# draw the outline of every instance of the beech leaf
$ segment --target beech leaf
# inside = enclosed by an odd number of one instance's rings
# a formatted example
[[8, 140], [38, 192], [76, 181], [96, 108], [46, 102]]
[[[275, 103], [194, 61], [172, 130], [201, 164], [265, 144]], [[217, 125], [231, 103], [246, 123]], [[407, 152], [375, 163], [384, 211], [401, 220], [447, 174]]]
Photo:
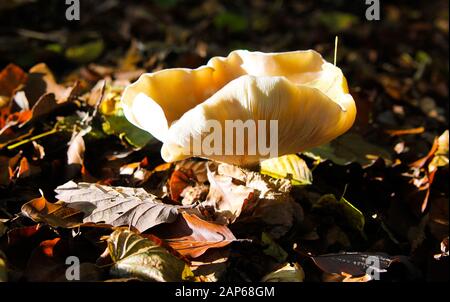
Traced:
[[71, 207], [84, 213], [85, 215], [83, 222], [91, 222], [96, 223], [103, 222], [115, 226], [131, 225], [141, 232], [162, 223], [169, 223], [175, 221], [178, 215], [178, 207], [162, 203], [155, 195], [148, 193], [143, 188], [119, 187], [112, 187], [103, 185], [84, 183], [75, 183], [71, 181], [55, 189], [59, 200], [63, 201]]

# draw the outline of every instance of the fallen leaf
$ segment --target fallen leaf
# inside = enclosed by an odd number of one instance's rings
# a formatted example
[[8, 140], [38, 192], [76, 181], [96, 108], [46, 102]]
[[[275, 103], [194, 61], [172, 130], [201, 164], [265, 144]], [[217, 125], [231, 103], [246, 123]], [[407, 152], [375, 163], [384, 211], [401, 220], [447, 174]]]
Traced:
[[5, 156], [0, 156], [0, 187], [7, 186], [10, 182], [9, 163], [9, 158]]
[[112, 187], [103, 185], [84, 183], [75, 183], [71, 181], [61, 186], [57, 187], [55, 191], [57, 194], [56, 198], [64, 202], [69, 206], [86, 214], [82, 222], [92, 222], [96, 223], [103, 222], [115, 226], [131, 225], [142, 232], [159, 224], [174, 222], [178, 215], [178, 207], [162, 203], [155, 195], [148, 193], [143, 188], [117, 187]]
[[364, 216], [361, 211], [354, 206], [343, 197], [339, 200], [332, 194], [327, 194], [322, 196], [316, 204], [314, 204], [313, 209], [320, 210], [324, 210], [333, 215], [337, 215], [343, 218], [347, 225], [359, 231], [363, 234], [364, 230], [365, 220]]
[[223, 275], [226, 271], [228, 264], [227, 262], [229, 258], [230, 253], [229, 249], [211, 249], [204, 254], [190, 261], [190, 267], [192, 271], [196, 277], [196, 281], [203, 282], [218, 282]]
[[267, 233], [263, 232], [262, 232], [261, 236], [261, 240], [263, 247], [264, 245], [264, 251], [263, 249], [264, 254], [271, 256], [277, 260], [279, 262], [283, 262], [287, 259], [288, 255], [289, 254], [271, 238]]
[[7, 229], [6, 225], [1, 221], [0, 222], [0, 238], [6, 233]]
[[81, 174], [81, 179], [84, 181], [95, 182], [96, 180], [87, 170], [84, 163], [85, 147], [85, 143], [83, 137], [89, 132], [83, 130], [82, 131], [73, 133], [72, 139], [68, 143], [69, 146], [67, 150], [67, 165], [65, 168], [65, 179], [73, 179], [79, 177]]
[[346, 273], [336, 274], [324, 273], [323, 280], [325, 282], [367, 282], [372, 280], [372, 278], [370, 275], [366, 274], [362, 276], [359, 276], [355, 277], [351, 275]]
[[208, 169], [209, 169], [208, 176], [213, 180], [207, 200], [203, 205], [212, 205], [215, 210], [215, 218], [218, 223], [232, 223], [239, 217], [239, 223], [248, 227], [251, 224], [260, 229], [260, 231], [266, 231], [272, 238], [276, 239], [286, 234], [293, 225], [303, 219], [303, 211], [300, 205], [293, 200], [289, 193], [292, 187], [290, 181], [286, 179], [277, 179], [235, 166], [226, 164], [219, 164], [216, 168], [213, 164], [209, 164]]
[[441, 253], [434, 255], [434, 258], [437, 260], [441, 260], [441, 258], [450, 256], [449, 255], [449, 238], [448, 236], [442, 240], [440, 245], [441, 251]]
[[138, 42], [134, 39], [133, 39], [124, 57], [120, 59], [119, 64], [119, 70], [124, 71], [133, 71], [137, 69], [137, 64], [143, 59], [140, 51]]
[[221, 175], [216, 172], [211, 172], [208, 166], [208, 179], [210, 183], [210, 190], [205, 203], [213, 206], [217, 217], [217, 221], [225, 224], [234, 222], [240, 215], [247, 205], [255, 202], [255, 190], [251, 188], [247, 187], [243, 184], [235, 184], [233, 181], [233, 177], [226, 175]]
[[6, 282], [8, 281], [8, 277], [6, 261], [6, 257], [2, 251], [0, 249], [0, 282]]
[[261, 282], [303, 282], [305, 277], [304, 271], [300, 265], [296, 263], [291, 264], [287, 263], [287, 264], [280, 268], [266, 275], [262, 278]]
[[207, 167], [208, 161], [204, 160], [200, 160], [196, 158], [190, 158], [177, 162], [175, 166], [175, 170], [179, 170], [183, 171], [187, 173], [191, 173], [199, 183], [204, 183], [208, 180], [207, 173]]
[[249, 26], [247, 18], [242, 15], [227, 11], [222, 11], [224, 12], [221, 12], [215, 16], [213, 22], [216, 27], [220, 29], [226, 29], [230, 31], [231, 32], [241, 32], [245, 30]]
[[67, 101], [73, 92], [74, 87], [65, 87], [61, 85], [57, 84], [55, 77], [46, 64], [41, 63], [32, 67], [29, 71], [27, 82], [25, 84], [23, 89], [31, 107], [33, 107], [42, 96], [48, 94], [53, 94], [57, 102], [63, 102]]
[[108, 249], [114, 263], [110, 269], [111, 274], [118, 277], [137, 277], [141, 279], [154, 281], [169, 282], [182, 281], [186, 274], [189, 274], [190, 270], [184, 262], [174, 256], [161, 246], [156, 245], [153, 241], [146, 239], [131, 231], [122, 229], [118, 229], [111, 234], [108, 240]]
[[391, 153], [382, 148], [366, 141], [362, 136], [354, 133], [348, 133], [341, 136], [329, 143], [311, 149], [303, 153], [303, 154], [319, 161], [330, 160], [336, 164], [341, 165], [345, 165], [353, 162], [357, 162], [363, 166], [369, 166], [375, 162], [377, 158], [382, 158], [389, 164], [392, 162]]
[[431, 186], [434, 180], [437, 171], [439, 167], [444, 167], [448, 165], [448, 147], [449, 133], [447, 129], [440, 137], [436, 137], [430, 150], [426, 156], [410, 164], [412, 172], [412, 177], [411, 181], [418, 189], [420, 191], [427, 190], [421, 206], [421, 212], [424, 213], [428, 206], [428, 201], [431, 190]]
[[437, 240], [441, 240], [444, 236], [448, 236], [449, 224], [449, 205], [448, 198], [444, 197], [434, 198], [430, 204], [429, 214], [428, 225], [430, 232]]
[[[28, 282], [54, 282], [77, 281], [101, 281], [102, 270], [94, 264], [85, 262], [76, 264], [75, 262], [70, 266], [70, 262], [66, 263], [68, 257], [73, 256], [77, 257], [80, 261], [80, 253], [84, 252], [78, 250], [81, 246], [76, 246], [74, 242], [64, 239], [58, 237], [51, 240], [46, 240], [40, 243], [39, 246], [34, 249], [28, 261], [24, 274]], [[69, 267], [72, 272], [78, 271], [79, 273], [77, 280], [72, 280], [68, 279], [66, 274]]]
[[182, 255], [192, 258], [196, 258], [204, 254], [208, 249], [225, 247], [236, 239], [232, 232], [226, 226], [206, 221], [192, 214], [183, 211], [181, 216], [174, 222], [161, 228], [161, 233], [157, 233], [158, 236], [162, 238], [175, 250]]
[[193, 183], [192, 178], [192, 174], [186, 174], [179, 170], [174, 170], [170, 178], [168, 183], [169, 187], [169, 191], [171, 199], [177, 202], [181, 201], [180, 200], [181, 195], [184, 189]]
[[432, 146], [430, 150], [427, 154], [427, 155], [414, 162], [410, 164], [411, 167], [419, 169], [425, 167], [433, 158], [438, 149], [439, 145], [439, 139], [437, 138], [435, 138]]
[[360, 276], [364, 275], [371, 269], [381, 272], [385, 272], [392, 262], [398, 260], [398, 257], [392, 257], [382, 253], [368, 253], [348, 252], [343, 253], [328, 254], [311, 257], [315, 264], [325, 272], [338, 274], [345, 273], [354, 276]]
[[436, 170], [439, 167], [444, 167], [449, 165], [449, 130], [446, 130], [437, 140], [438, 147], [430, 163], [428, 168], [429, 172]]
[[29, 258], [33, 250], [43, 241], [53, 239], [58, 235], [49, 227], [43, 224], [36, 224], [28, 227], [18, 227], [11, 229], [7, 232], [7, 243], [3, 250], [8, 258], [8, 263], [13, 267], [21, 269], [25, 269]]
[[11, 97], [17, 87], [25, 82], [27, 78], [27, 74], [19, 67], [13, 64], [8, 64], [0, 73], [0, 97]]
[[84, 214], [79, 211], [70, 207], [68, 207], [61, 203], [50, 203], [43, 196], [32, 200], [24, 204], [21, 209], [22, 213], [26, 216], [37, 222], [43, 222], [48, 224], [54, 227], [60, 227], [69, 228], [74, 227], [80, 225], [83, 215]]
[[70, 47], [66, 49], [65, 53], [65, 57], [69, 60], [79, 64], [88, 63], [93, 61], [101, 55], [104, 49], [104, 44], [103, 40], [99, 39], [94, 41], [83, 44]]
[[116, 115], [103, 115], [105, 122], [102, 124], [102, 128], [105, 133], [109, 135], [115, 135], [119, 137], [124, 139], [126, 142], [135, 147], [142, 147], [154, 140], [152, 136], [148, 133], [135, 126], [128, 121], [124, 116], [121, 109], [116, 111]]
[[295, 154], [291, 154], [280, 157], [278, 157], [262, 161], [260, 165], [261, 167], [261, 174], [268, 175], [275, 178], [287, 178], [291, 180], [292, 185], [306, 185], [312, 183], [312, 174], [304, 160]]
[[193, 186], [189, 186], [184, 189], [180, 195], [182, 197], [181, 204], [185, 206], [193, 205], [194, 204], [199, 203], [205, 200], [209, 192], [209, 186], [202, 184], [197, 184]]

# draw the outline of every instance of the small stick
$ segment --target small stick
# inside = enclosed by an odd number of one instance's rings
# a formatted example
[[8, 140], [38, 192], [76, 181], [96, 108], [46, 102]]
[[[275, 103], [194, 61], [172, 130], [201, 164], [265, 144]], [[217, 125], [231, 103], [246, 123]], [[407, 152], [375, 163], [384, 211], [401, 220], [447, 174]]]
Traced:
[[28, 143], [46, 136], [52, 135], [53, 134], [58, 132], [60, 131], [56, 128], [54, 128], [48, 131], [32, 137], [19, 142], [8, 146], [7, 149], [10, 150], [11, 150], [20, 146], [24, 144]]
[[335, 37], [335, 42], [334, 57], [334, 66], [336, 66], [337, 54], [338, 40], [338, 36]]

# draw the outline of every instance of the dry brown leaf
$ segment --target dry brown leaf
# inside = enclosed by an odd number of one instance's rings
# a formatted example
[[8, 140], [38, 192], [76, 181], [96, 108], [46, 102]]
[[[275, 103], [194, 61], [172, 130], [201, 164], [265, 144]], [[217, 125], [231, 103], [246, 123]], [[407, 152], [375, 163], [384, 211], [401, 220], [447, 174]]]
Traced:
[[75, 209], [68, 207], [61, 203], [50, 203], [43, 196], [32, 200], [24, 204], [21, 209], [22, 213], [33, 220], [37, 222], [43, 222], [48, 224], [54, 227], [62, 227], [67, 228], [79, 226], [82, 220], [83, 213]]
[[166, 240], [169, 245], [180, 254], [192, 258], [196, 258], [202, 255], [210, 248], [220, 248], [228, 245], [236, 239], [228, 227], [203, 220], [195, 215], [183, 211], [181, 216], [173, 223], [169, 225], [165, 225], [161, 230], [162, 233], [158, 235]]
[[168, 183], [170, 196], [173, 201], [180, 202], [181, 196], [182, 193], [185, 188], [191, 185], [195, 182], [193, 179], [192, 171], [185, 173], [179, 170], [174, 170], [170, 178]]
[[288, 232], [291, 227], [297, 222], [303, 220], [303, 211], [300, 205], [293, 200], [289, 193], [292, 187], [290, 180], [286, 179], [277, 179], [235, 166], [226, 164], [221, 164], [215, 165], [211, 162], [208, 166], [208, 176], [211, 185], [209, 194], [204, 205], [211, 206], [215, 209], [215, 221], [223, 224], [236, 222], [237, 218], [240, 223], [252, 223], [256, 226], [258, 225], [274, 239], [279, 238]]
[[57, 198], [85, 214], [83, 222], [91, 222], [95, 223], [102, 222], [115, 226], [132, 226], [142, 232], [159, 224], [174, 222], [178, 215], [178, 207], [171, 205], [162, 203], [155, 195], [148, 193], [142, 188], [116, 187], [86, 183], [75, 183], [71, 181], [56, 188]]
[[208, 180], [207, 173], [207, 169], [206, 167], [208, 163], [208, 161], [203, 160], [199, 160], [195, 158], [190, 158], [177, 162], [177, 163], [175, 167], [175, 170], [180, 170], [187, 173], [192, 173], [192, 174], [199, 183], [204, 183]]
[[57, 83], [53, 74], [45, 63], [39, 63], [31, 68], [29, 71], [28, 80], [26, 84], [24, 89], [31, 106], [33, 106], [42, 95], [47, 94], [54, 94], [57, 101], [59, 102], [66, 101], [71, 95], [73, 91], [74, 87], [65, 87]]
[[233, 181], [233, 177], [228, 175], [221, 175], [216, 172], [218, 171], [212, 172], [208, 169], [208, 179], [210, 183], [210, 190], [205, 203], [206, 205], [210, 205], [214, 207], [217, 222], [224, 224], [233, 223], [241, 214], [244, 211], [247, 204], [251, 204], [255, 202], [255, 190], [251, 188], [247, 187], [243, 184], [237, 184]]

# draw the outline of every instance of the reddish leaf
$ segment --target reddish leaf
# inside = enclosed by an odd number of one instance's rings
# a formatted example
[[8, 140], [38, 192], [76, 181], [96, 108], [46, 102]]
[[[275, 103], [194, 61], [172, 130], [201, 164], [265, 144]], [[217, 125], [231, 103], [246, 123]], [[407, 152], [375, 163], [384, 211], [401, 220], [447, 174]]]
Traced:
[[173, 223], [160, 228], [156, 231], [160, 237], [164, 238], [173, 249], [182, 255], [192, 258], [196, 258], [202, 255], [210, 248], [218, 248], [226, 246], [236, 239], [230, 230], [225, 226], [203, 220], [195, 215], [186, 212], [182, 212], [182, 215]]
[[10, 64], [4, 68], [0, 73], [0, 96], [5, 96], [9, 97], [13, 94], [15, 89], [21, 84], [22, 84], [26, 81], [27, 77], [26, 73], [19, 67], [13, 64]]
[[40, 225], [34, 225], [32, 226], [19, 228], [15, 228], [7, 232], [7, 241], [5, 246], [0, 248], [6, 253], [9, 263], [13, 266], [19, 268], [25, 268], [26, 265], [32, 251], [37, 246], [44, 240], [55, 238], [56, 234], [52, 231], [48, 227]]
[[[33, 251], [28, 262], [25, 272], [25, 275], [28, 281], [34, 282], [63, 281], [68, 281], [66, 275], [66, 271], [68, 267], [65, 260], [70, 256], [77, 256], [80, 260], [79, 253], [84, 251], [77, 251], [81, 246], [74, 246], [74, 243], [65, 239], [57, 238], [53, 238], [55, 239], [42, 241]], [[82, 263], [79, 265], [80, 275], [80, 280], [85, 281], [96, 281], [100, 280], [100, 269], [92, 263]]]
[[180, 200], [181, 194], [185, 188], [189, 186], [192, 182], [192, 171], [185, 173], [179, 170], [175, 170], [172, 174], [169, 181], [169, 190], [171, 199], [177, 202], [181, 201]]
[[430, 150], [426, 156], [410, 164], [411, 167], [418, 168], [422, 168], [431, 161], [431, 160], [438, 149], [439, 144], [438, 142], [438, 138], [436, 137]]

